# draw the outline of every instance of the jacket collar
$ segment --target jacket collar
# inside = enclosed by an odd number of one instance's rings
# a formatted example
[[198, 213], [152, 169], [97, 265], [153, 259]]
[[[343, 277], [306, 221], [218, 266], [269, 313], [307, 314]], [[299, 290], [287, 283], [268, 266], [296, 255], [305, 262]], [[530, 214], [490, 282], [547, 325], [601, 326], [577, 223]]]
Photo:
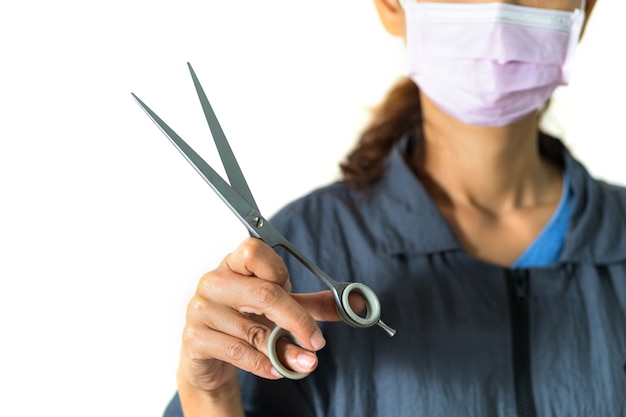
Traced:
[[422, 254], [458, 250], [463, 250], [453, 230], [429, 196], [404, 159], [405, 150], [407, 139], [405, 138], [392, 151], [386, 163], [384, 174], [371, 191], [368, 209], [375, 220], [370, 224], [382, 227], [376, 235], [384, 237], [378, 241], [383, 251], [395, 254]]
[[[381, 230], [374, 231], [383, 238], [378, 240], [381, 250], [393, 254], [424, 254], [451, 251], [464, 251], [455, 233], [413, 173], [403, 157], [406, 140], [402, 140], [392, 151], [386, 163], [385, 173], [369, 195], [367, 213], [374, 220], [370, 224], [374, 227], [380, 226]], [[561, 256], [560, 263], [590, 262], [598, 264], [626, 261], [626, 189], [610, 185], [592, 178], [582, 164], [576, 160], [566, 148], [559, 142], [562, 148], [565, 167], [569, 174], [574, 198], [572, 213], [565, 243]]]

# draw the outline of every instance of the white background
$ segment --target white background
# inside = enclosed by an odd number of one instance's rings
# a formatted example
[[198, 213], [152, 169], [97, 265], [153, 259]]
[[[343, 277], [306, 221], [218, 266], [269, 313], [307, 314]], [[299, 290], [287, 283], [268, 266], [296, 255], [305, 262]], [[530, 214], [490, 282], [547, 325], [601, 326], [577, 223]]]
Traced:
[[[99, 2], [61, 0], [2, 2], [0, 10], [0, 416], [159, 416], [175, 389], [175, 371], [185, 307], [198, 279], [247, 235], [241, 225], [134, 102], [129, 93], [135, 92], [213, 165], [220, 166], [185, 64], [190, 61], [204, 86], [263, 212], [269, 216], [288, 201], [337, 177], [337, 163], [350, 148], [372, 107], [403, 70], [402, 42], [388, 37], [379, 26], [371, 1], [359, 0], [178, 1], [116, 0]], [[623, 157], [626, 149], [624, 59], [626, 1], [600, 0], [579, 52], [571, 87], [559, 91], [550, 121], [595, 175], [626, 184]]]

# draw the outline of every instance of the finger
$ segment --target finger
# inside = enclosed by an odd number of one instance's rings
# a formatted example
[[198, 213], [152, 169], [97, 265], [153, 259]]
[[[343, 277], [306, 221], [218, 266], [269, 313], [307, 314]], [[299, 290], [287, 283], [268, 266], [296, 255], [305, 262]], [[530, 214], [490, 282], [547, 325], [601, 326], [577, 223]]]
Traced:
[[[223, 265], [234, 272], [244, 275], [261, 277], [266, 280], [277, 283], [283, 287], [288, 293], [291, 289], [291, 285], [287, 269], [281, 257], [269, 246], [258, 239], [250, 238], [245, 241], [230, 255], [225, 260]], [[329, 301], [329, 295], [324, 295], [319, 301], [323, 303], [316, 308], [308, 308], [317, 320], [324, 321], [335, 321], [340, 320], [340, 316], [336, 314], [336, 310]], [[354, 312], [358, 314], [366, 309], [366, 303], [364, 297], [356, 292], [349, 294], [349, 300], [350, 306]], [[318, 300], [313, 298], [309, 306], [314, 307]]]
[[[330, 290], [313, 293], [289, 294], [317, 321], [338, 321], [342, 319], [337, 312], [335, 300]], [[198, 294], [208, 299], [212, 299], [219, 302], [221, 291], [215, 290], [219, 288], [227, 291], [237, 286], [236, 281], [241, 280], [241, 276], [226, 268], [218, 272], [219, 276], [214, 273], [207, 274], [200, 282], [198, 288]], [[349, 302], [352, 310], [358, 314], [366, 309], [366, 303], [364, 297], [358, 293], [354, 292], [349, 295]], [[246, 286], [251, 283], [246, 279], [240, 284]], [[258, 312], [246, 311], [241, 312], [254, 313], [260, 315]]]
[[[204, 320], [203, 324], [207, 327], [246, 342], [250, 346], [264, 354], [265, 356], [269, 356], [269, 341], [271, 332], [270, 328], [261, 323], [250, 319], [224, 306], [206, 303], [202, 306], [197, 306], [192, 309], [198, 311], [203, 310], [201, 314]], [[298, 372], [309, 373], [317, 367], [317, 358], [314, 353], [292, 344], [287, 343], [281, 340], [277, 345], [277, 351], [282, 363], [291, 369]]]
[[267, 354], [266, 348], [267, 342], [273, 323], [260, 317], [250, 318], [227, 306], [219, 304], [211, 303], [198, 297], [194, 297], [190, 303], [188, 310], [188, 323], [193, 323], [197, 326], [204, 326], [235, 337], [244, 341], [256, 349]]
[[290, 294], [293, 299], [300, 305], [317, 321], [340, 321], [341, 318], [337, 311], [335, 300], [330, 290], [314, 293]]
[[282, 258], [268, 245], [259, 239], [249, 238], [244, 241], [236, 250], [225, 258], [222, 265], [226, 267], [232, 271], [242, 275], [261, 277], [266, 280], [273, 282], [281, 286], [287, 291], [291, 291], [291, 286], [287, 269]]
[[219, 361], [232, 364], [236, 367], [255, 374], [261, 377], [271, 379], [278, 379], [280, 376], [271, 364], [267, 356], [244, 341], [235, 337], [215, 330], [205, 326], [200, 328], [193, 326], [186, 326], [183, 336], [184, 344], [188, 350], [193, 351], [193, 356], [197, 358], [210, 359], [215, 359]]
[[308, 312], [278, 284], [255, 277], [243, 277], [231, 271], [223, 271], [219, 274], [208, 274], [201, 282], [201, 288], [197, 291], [201, 298], [206, 298], [241, 313], [249, 313], [266, 317], [279, 326], [289, 330], [306, 349], [317, 351], [325, 345], [325, 341], [316, 322]]
[[[300, 294], [290, 294], [316, 321], [338, 321], [342, 320], [337, 310], [337, 304], [331, 292], [328, 290], [323, 292]], [[349, 304], [353, 311], [358, 314], [365, 310], [366, 304], [364, 297], [357, 293], [349, 293]]]
[[[269, 347], [270, 329], [266, 326], [242, 315], [227, 307], [208, 302], [199, 297], [195, 297], [189, 302], [187, 325], [187, 344], [202, 358], [220, 359], [240, 368], [248, 370], [260, 376], [267, 377], [267, 372], [278, 375], [276, 371], [264, 369], [268, 366], [255, 352], [247, 352], [248, 348], [255, 350], [269, 357]], [[317, 358], [315, 354], [307, 350], [281, 341], [277, 349], [283, 362], [290, 368], [298, 372], [309, 373], [317, 366]], [[214, 331], [223, 335], [218, 339], [213, 333], [207, 334], [206, 330]], [[197, 335], [204, 334], [212, 339], [203, 339]]]
[[301, 349], [293, 339], [291, 335], [284, 329], [277, 327], [272, 331], [268, 345], [268, 355], [277, 372], [292, 379], [300, 379], [312, 372], [317, 367], [318, 361], [316, 354], [307, 350]]
[[[210, 337], [212, 341], [210, 347], [206, 353], [212, 357], [221, 361], [230, 363], [238, 368], [252, 373], [258, 376], [269, 379], [279, 379], [283, 377], [272, 365], [268, 357], [263, 353], [254, 348], [243, 341], [232, 336], [212, 330], [208, 330], [206, 337]], [[315, 354], [283, 340], [277, 343], [277, 353], [283, 363], [289, 368], [297, 372], [308, 373], [312, 372], [317, 366], [318, 362]]]

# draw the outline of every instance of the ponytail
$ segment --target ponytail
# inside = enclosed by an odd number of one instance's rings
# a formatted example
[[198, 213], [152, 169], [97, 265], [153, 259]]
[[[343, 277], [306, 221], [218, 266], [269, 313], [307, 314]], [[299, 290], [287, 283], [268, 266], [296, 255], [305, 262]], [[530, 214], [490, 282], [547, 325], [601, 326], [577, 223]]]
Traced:
[[374, 111], [372, 119], [362, 133], [356, 145], [349, 153], [345, 159], [340, 165], [343, 180], [352, 186], [359, 188], [365, 188], [381, 177], [387, 157], [394, 146], [406, 133], [417, 130], [415, 137], [421, 137], [421, 107], [419, 91], [414, 82], [408, 78], [401, 78], [392, 88], [382, 102]]

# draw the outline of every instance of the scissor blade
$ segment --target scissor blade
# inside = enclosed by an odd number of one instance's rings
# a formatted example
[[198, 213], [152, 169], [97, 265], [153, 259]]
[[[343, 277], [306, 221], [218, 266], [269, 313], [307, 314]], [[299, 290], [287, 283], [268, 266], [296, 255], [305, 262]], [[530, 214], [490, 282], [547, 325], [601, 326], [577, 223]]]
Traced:
[[219, 154], [231, 185], [238, 193], [248, 201], [251, 206], [258, 210], [258, 208], [243, 174], [216, 116], [200, 83], [190, 63], [187, 63], [201, 104]]
[[222, 200], [245, 225], [253, 236], [259, 237], [254, 225], [255, 218], [261, 218], [257, 208], [252, 206], [236, 191], [178, 135], [144, 103], [134, 93], [130, 93], [147, 114], [166, 136], [218, 195]]

